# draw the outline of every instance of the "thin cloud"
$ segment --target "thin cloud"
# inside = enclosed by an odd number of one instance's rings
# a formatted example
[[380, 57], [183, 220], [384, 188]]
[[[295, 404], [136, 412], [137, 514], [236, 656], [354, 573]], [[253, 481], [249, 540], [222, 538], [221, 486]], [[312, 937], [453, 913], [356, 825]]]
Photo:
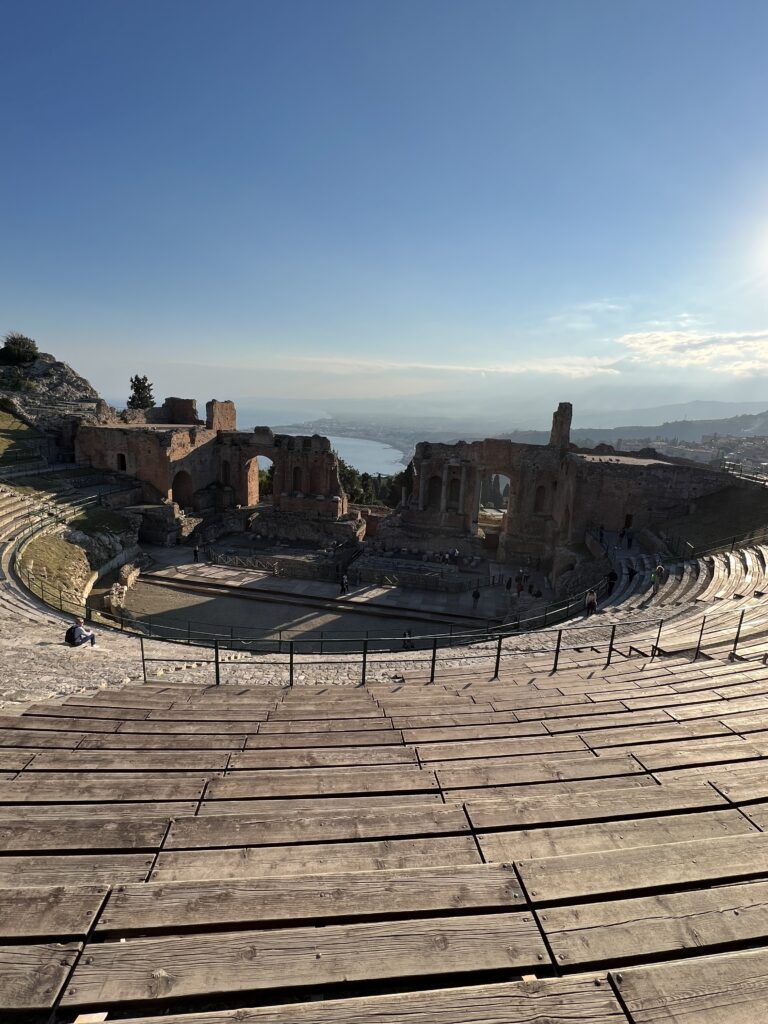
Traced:
[[768, 330], [753, 332], [707, 332], [688, 330], [658, 330], [626, 334], [615, 340], [630, 351], [632, 362], [679, 368], [696, 368], [737, 377], [768, 374]]
[[582, 379], [604, 375], [618, 375], [619, 371], [612, 363], [598, 357], [550, 357], [534, 360], [525, 360], [509, 364], [467, 364], [412, 361], [396, 361], [311, 357], [303, 357], [293, 361], [293, 365], [300, 364], [311, 364], [331, 374], [387, 373], [422, 372], [487, 376], [496, 375], [516, 376], [530, 374], [561, 376], [573, 379]]

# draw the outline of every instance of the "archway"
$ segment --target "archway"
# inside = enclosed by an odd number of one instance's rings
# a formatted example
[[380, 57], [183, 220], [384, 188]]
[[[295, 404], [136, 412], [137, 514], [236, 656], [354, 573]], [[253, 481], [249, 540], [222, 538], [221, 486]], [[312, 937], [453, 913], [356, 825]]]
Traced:
[[447, 498], [447, 509], [454, 512], [458, 510], [461, 491], [461, 483], [459, 479], [454, 478], [449, 482]]
[[257, 460], [258, 464], [258, 489], [257, 500], [259, 503], [266, 502], [271, 503], [273, 494], [274, 484], [274, 464], [273, 460], [266, 456], [260, 455]]
[[511, 482], [509, 477], [502, 473], [488, 472], [483, 476], [481, 484], [480, 503], [483, 508], [491, 512], [506, 512], [508, 508]]
[[181, 509], [191, 509], [193, 504], [193, 484], [191, 476], [186, 470], [180, 470], [174, 477], [172, 485], [172, 500], [178, 504]]

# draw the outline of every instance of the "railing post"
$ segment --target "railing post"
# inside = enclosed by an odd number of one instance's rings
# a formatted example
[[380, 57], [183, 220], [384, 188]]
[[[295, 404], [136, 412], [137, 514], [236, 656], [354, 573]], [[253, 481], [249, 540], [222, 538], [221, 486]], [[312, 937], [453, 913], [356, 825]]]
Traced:
[[361, 681], [362, 685], [366, 684], [367, 651], [368, 647], [368, 640], [367, 638], [363, 640], [362, 653], [362, 677]]
[[702, 639], [705, 627], [706, 621], [706, 616], [703, 616], [700, 631], [694, 656], [693, 661], [695, 662], [699, 655], [701, 649]]
[[663, 624], [663, 619], [660, 619], [659, 626], [657, 632], [656, 640], [651, 650], [651, 660], [654, 659], [658, 652], [660, 640], [661, 633]]
[[561, 646], [562, 634], [562, 629], [558, 630], [557, 640], [554, 658], [553, 666], [551, 671], [554, 673], [557, 671], [558, 665]]
[[324, 632], [325, 631], [321, 630], [320, 639], [320, 653], [322, 656], [324, 649]]
[[143, 680], [146, 685], [147, 680], [146, 665], [144, 646], [144, 640], [143, 635], [140, 639], [140, 647], [142, 664]]
[[289, 686], [292, 687], [294, 682], [294, 641], [290, 639], [289, 644]]
[[[543, 622], [543, 627], [545, 628], [547, 624], [547, 618], [549, 607], [550, 606], [546, 606], [544, 611]], [[519, 615], [518, 617], [518, 623], [519, 621]]]
[[218, 639], [214, 637], [214, 651], [215, 659], [214, 657], [215, 667], [215, 685], [218, 686], [220, 685], [220, 671], [219, 652]]
[[502, 645], [503, 637], [500, 635], [498, 639], [496, 655], [494, 674], [493, 678], [498, 679], [499, 675], [500, 665], [502, 650]]
[[433, 641], [431, 660], [430, 678], [429, 682], [434, 684], [435, 676], [436, 665], [437, 649], [437, 640], [436, 636]]
[[608, 655], [605, 667], [609, 667], [611, 663], [614, 648], [614, 644], [616, 629], [616, 625], [614, 622], [612, 625], [609, 643]]
[[739, 640], [746, 609], [743, 609], [740, 615], [734, 640], [733, 647], [730, 656], [730, 660], [735, 660]]

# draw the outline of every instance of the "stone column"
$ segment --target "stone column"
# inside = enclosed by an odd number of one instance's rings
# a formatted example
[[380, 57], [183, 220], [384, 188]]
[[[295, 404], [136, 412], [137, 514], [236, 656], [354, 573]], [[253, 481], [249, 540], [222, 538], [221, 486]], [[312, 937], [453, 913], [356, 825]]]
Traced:
[[419, 504], [418, 502], [419, 511], [424, 511], [426, 507], [427, 493], [427, 479], [423, 460], [418, 466], [419, 482]]
[[467, 466], [464, 462], [461, 466], [459, 501], [458, 513], [463, 516], [465, 512], [466, 491], [467, 475]]
[[447, 512], [448, 488], [449, 464], [446, 462], [443, 466], [442, 475], [440, 509], [441, 514]]

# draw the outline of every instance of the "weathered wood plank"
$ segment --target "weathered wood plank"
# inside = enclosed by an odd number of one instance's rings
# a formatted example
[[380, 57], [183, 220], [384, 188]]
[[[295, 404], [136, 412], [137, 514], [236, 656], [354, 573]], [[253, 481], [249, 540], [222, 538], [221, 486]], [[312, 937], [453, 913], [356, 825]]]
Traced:
[[13, 773], [20, 771], [34, 759], [34, 751], [27, 751], [0, 749], [0, 771], [4, 772]]
[[432, 728], [426, 727], [403, 730], [403, 738], [405, 743], [434, 743], [515, 738], [548, 735], [542, 722], [530, 722], [528, 723], [516, 723]]
[[122, 1002], [140, 1000], [162, 1005], [179, 998], [220, 996], [232, 993], [414, 976], [444, 975], [481, 969], [521, 970], [538, 965], [547, 952], [531, 914], [520, 912], [344, 925], [284, 930], [242, 931], [204, 935], [140, 939], [124, 943], [105, 942], [89, 946], [87, 957], [80, 961], [62, 999], [63, 1007], [109, 1007]]
[[[433, 808], [399, 809], [392, 808], [332, 815], [314, 815], [304, 818], [294, 815], [282, 818], [259, 815], [257, 806], [253, 815], [198, 816], [175, 819], [164, 849], [183, 849], [271, 845], [393, 837], [469, 833], [469, 824], [462, 809], [436, 804]], [[0, 845], [3, 838], [3, 830], [0, 824]]]
[[733, 732], [716, 719], [707, 719], [699, 722], [674, 723], [606, 730], [598, 729], [582, 733], [582, 737], [591, 749], [599, 753], [621, 747], [631, 747], [655, 743], [686, 743], [697, 737], [720, 737], [733, 739]]
[[193, 815], [198, 805], [196, 801], [183, 802], [179, 801], [143, 801], [141, 802], [115, 803], [88, 802], [86, 806], [81, 803], [19, 804], [0, 804], [0, 821], [15, 820], [22, 819], [26, 822], [46, 823], [51, 818], [73, 819], [87, 814], [89, 820], [97, 817], [122, 821], [128, 819], [164, 818], [168, 819], [177, 815]]
[[227, 736], [238, 737], [257, 733], [261, 722], [244, 719], [230, 722], [211, 721], [207, 722], [169, 721], [125, 721], [118, 724], [118, 734], [123, 735], [151, 735], [167, 737], [171, 739], [181, 735], [201, 736], [212, 735], [219, 737]]
[[202, 794], [206, 779], [197, 774], [186, 776], [182, 773], [143, 774], [139, 772], [127, 773], [110, 772], [98, 773], [76, 772], [31, 772], [21, 774], [11, 781], [0, 783], [0, 803], [8, 804], [47, 803], [51, 802], [197, 800]]
[[112, 733], [116, 731], [121, 723], [112, 719], [74, 718], [62, 716], [55, 717], [39, 715], [30, 716], [20, 715], [0, 715], [0, 727], [4, 730], [37, 731], [52, 731], [64, 734], [76, 732]]
[[587, 744], [578, 736], [532, 736], [518, 739], [477, 739], [456, 743], [419, 743], [417, 750], [422, 761], [453, 761], [465, 758], [520, 757], [533, 754], [541, 755], [565, 753], [587, 754]]
[[731, 943], [768, 940], [768, 882], [760, 881], [648, 897], [548, 908], [540, 914], [540, 920], [559, 963], [564, 965], [577, 964], [609, 963], [692, 950], [697, 953]]
[[47, 751], [38, 753], [26, 772], [77, 771], [106, 772], [139, 772], [148, 773], [157, 771], [196, 772], [210, 773], [221, 772], [226, 768], [230, 755], [225, 752], [186, 751], [174, 752], [151, 751], [138, 753], [83, 750], [71, 751]]
[[113, 892], [95, 930], [101, 936], [116, 936], [160, 930], [169, 931], [247, 925], [260, 926], [267, 922], [325, 920], [344, 918], [464, 911], [475, 909], [512, 909], [526, 905], [513, 870], [509, 865], [475, 865], [462, 867], [444, 866], [418, 869], [309, 876], [293, 875], [288, 878], [235, 879], [225, 885], [217, 881], [188, 883], [184, 882], [130, 885]]
[[[113, 821], [85, 818], [65, 820], [54, 818], [46, 822], [42, 829], [39, 822], [27, 820], [0, 820], [0, 852], [72, 851], [107, 852], [117, 852], [127, 850], [149, 850], [159, 848], [167, 829], [168, 819], [158, 818]], [[81, 808], [80, 814], [87, 814], [87, 809]]]
[[0, 856], [0, 887], [5, 888], [13, 887], [21, 881], [27, 886], [107, 884], [117, 884], [125, 882], [142, 882], [153, 864], [154, 855], [140, 854], [107, 854], [103, 855]]
[[763, 755], [759, 749], [745, 740], [728, 741], [715, 739], [711, 740], [700, 740], [696, 739], [680, 744], [670, 744], [638, 745], [633, 752], [638, 761], [649, 771], [700, 765], [711, 765], [758, 759]]
[[86, 733], [61, 733], [50, 731], [34, 731], [14, 729], [0, 729], [0, 748], [43, 749], [74, 749], [86, 737]]
[[577, 801], [571, 796], [546, 796], [546, 786], [540, 798], [515, 798], [514, 789], [507, 798], [491, 801], [468, 801], [466, 810], [473, 827], [478, 830], [501, 828], [521, 828], [546, 825], [564, 825], [582, 822], [630, 818], [696, 809], [702, 810], [723, 807], [727, 801], [712, 788], [703, 786], [666, 788], [655, 786], [632, 791], [620, 790], [581, 794]]
[[478, 725], [498, 725], [514, 723], [518, 721], [517, 717], [514, 712], [496, 712], [492, 711], [458, 715], [450, 714], [439, 714], [430, 716], [426, 722], [423, 716], [419, 715], [409, 717], [395, 716], [391, 719], [394, 728], [405, 729], [431, 728], [436, 729], [458, 727], [470, 727]]
[[669, 716], [663, 711], [655, 710], [653, 711], [637, 711], [602, 715], [596, 714], [584, 715], [580, 714], [572, 717], [552, 717], [545, 714], [546, 728], [550, 733], [555, 734], [574, 732], [584, 732], [592, 730], [609, 730], [623, 728], [628, 726], [632, 728], [645, 725], [670, 724]]
[[478, 839], [485, 861], [502, 862], [565, 856], [632, 847], [645, 847], [697, 839], [714, 839], [724, 836], [751, 834], [756, 831], [736, 809], [677, 814], [609, 822], [593, 822], [589, 824], [487, 833], [480, 833]]
[[247, 737], [241, 734], [228, 736], [210, 735], [155, 735], [132, 733], [118, 733], [114, 734], [90, 734], [84, 738], [77, 749], [124, 750], [220, 750], [230, 752], [242, 750]]
[[768, 949], [750, 951], [697, 958], [645, 967], [630, 968], [612, 976], [635, 1024], [726, 1024], [764, 1024], [766, 1005], [768, 1001]]
[[50, 702], [32, 705], [23, 711], [23, 716], [36, 716], [114, 720], [145, 719], [149, 713], [146, 709], [140, 710], [125, 708], [114, 708], [97, 705], [80, 705], [74, 706]]
[[212, 779], [206, 794], [206, 800], [266, 797], [331, 795], [428, 791], [438, 789], [434, 773], [405, 765], [396, 769], [360, 768], [354, 772], [338, 772], [333, 769], [321, 770], [303, 769], [295, 771], [286, 770], [275, 773], [267, 771], [259, 772], [239, 772], [235, 775]]
[[637, 893], [650, 889], [705, 883], [725, 882], [764, 875], [768, 861], [768, 834], [760, 833], [726, 838], [707, 839], [568, 856], [519, 861], [518, 866], [530, 897], [536, 902], [576, 900], [590, 896]]
[[109, 890], [109, 886], [69, 886], [57, 885], [25, 888], [0, 889], [0, 939], [4, 941], [24, 939], [30, 942], [54, 938], [59, 942], [85, 938], [105, 900]]
[[341, 732], [349, 733], [374, 731], [380, 731], [393, 727], [390, 718], [369, 717], [356, 719], [334, 719], [309, 721], [295, 720], [272, 720], [264, 722], [260, 727], [259, 735], [274, 734], [279, 734]]
[[360, 746], [351, 748], [340, 747], [313, 749], [299, 748], [280, 750], [254, 750], [249, 747], [245, 753], [234, 754], [229, 764], [229, 771], [244, 770], [306, 768], [339, 767], [362, 765], [370, 765], [417, 764], [417, 756], [413, 749], [403, 746]]
[[261, 799], [257, 801], [246, 799], [231, 799], [203, 800], [198, 815], [252, 814], [256, 809], [260, 815], [288, 816], [302, 816], [352, 811], [363, 812], [377, 808], [423, 807], [428, 808], [443, 804], [441, 795], [438, 791], [421, 793], [379, 794], [358, 796]]
[[214, 880], [302, 874], [399, 869], [440, 865], [475, 864], [481, 862], [474, 840], [468, 836], [423, 839], [368, 841], [336, 844], [332, 843], [186, 852], [161, 852], [152, 874], [151, 881]]
[[566, 761], [542, 762], [532, 766], [522, 763], [518, 766], [495, 765], [484, 768], [463, 769], [459, 766], [453, 769], [442, 769], [437, 772], [438, 779], [443, 789], [476, 788], [487, 786], [513, 786], [517, 784], [630, 775], [643, 773], [643, 768], [629, 755], [617, 757], [587, 757]]
[[[406, 1020], [418, 1024], [561, 1024], [626, 1024], [626, 1018], [614, 996], [605, 977], [580, 976], [464, 988], [460, 987], [383, 996], [320, 1001], [225, 1011], [210, 1011], [197, 1014], [194, 1019], [176, 1015], [162, 1016], [163, 1024], [403, 1024]], [[157, 1017], [126, 1020], [122, 1024], [157, 1024]]]
[[402, 745], [403, 740], [401, 731], [389, 728], [377, 731], [355, 732], [309, 732], [258, 734], [249, 736], [246, 745], [247, 750], [278, 748], [306, 748], [386, 745]]
[[71, 942], [64, 944], [53, 943], [49, 944], [0, 946], [0, 1007], [7, 1013], [51, 1011], [54, 1004], [82, 947], [80, 943]]

